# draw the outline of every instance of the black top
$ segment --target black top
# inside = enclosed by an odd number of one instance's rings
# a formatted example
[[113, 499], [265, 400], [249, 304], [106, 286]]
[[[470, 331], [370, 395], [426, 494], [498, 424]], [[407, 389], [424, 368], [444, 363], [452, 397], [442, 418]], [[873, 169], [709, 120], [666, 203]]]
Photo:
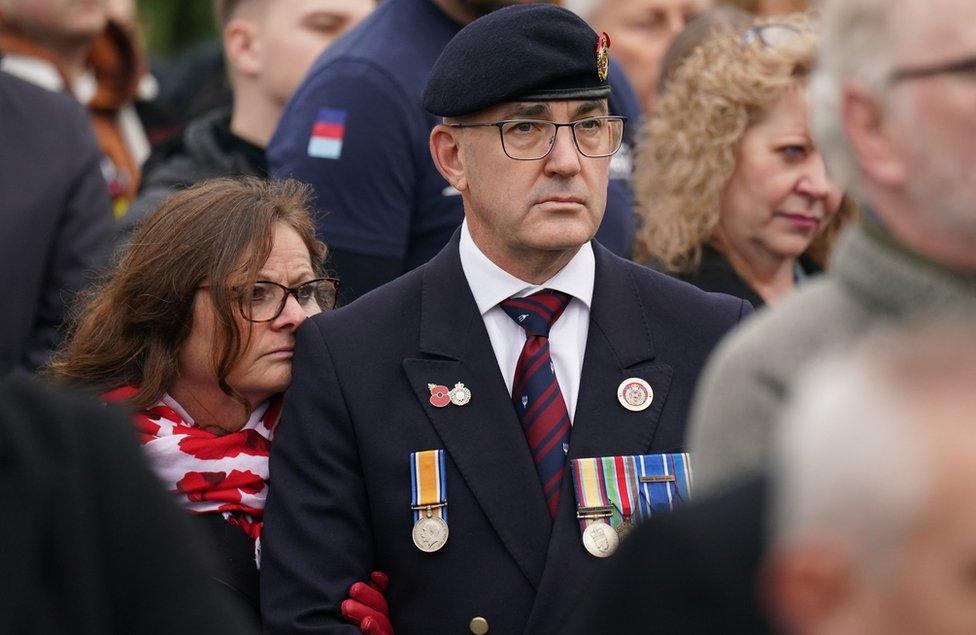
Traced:
[[[757, 309], [764, 305], [765, 301], [738, 274], [723, 254], [710, 245], [704, 244], [702, 248], [701, 262], [698, 268], [693, 272], [678, 274], [674, 274], [677, 278], [690, 283], [705, 291], [725, 293], [748, 301], [753, 307]], [[799, 260], [799, 266], [805, 276], [809, 276], [821, 273], [821, 269], [804, 254]]]
[[219, 513], [196, 514], [190, 517], [193, 523], [212, 542], [210, 551], [217, 566], [213, 579], [218, 593], [227, 597], [257, 622], [259, 617], [258, 572], [256, 565], [254, 548], [249, 537], [239, 528], [229, 523]]
[[181, 134], [154, 148], [142, 169], [142, 179], [139, 194], [117, 225], [116, 249], [123, 246], [137, 226], [149, 216], [165, 198], [177, 190], [185, 188], [209, 178], [243, 176], [267, 177], [267, 162], [264, 150], [234, 134], [230, 129], [230, 108], [216, 110], [190, 122]]
[[601, 577], [588, 586], [591, 590], [572, 618], [568, 634], [601, 633], [605, 634], [650, 632], [674, 634], [725, 633], [744, 633], [759, 635], [772, 632], [756, 599], [757, 574], [764, 544], [766, 482], [755, 478], [645, 523], [623, 542]]

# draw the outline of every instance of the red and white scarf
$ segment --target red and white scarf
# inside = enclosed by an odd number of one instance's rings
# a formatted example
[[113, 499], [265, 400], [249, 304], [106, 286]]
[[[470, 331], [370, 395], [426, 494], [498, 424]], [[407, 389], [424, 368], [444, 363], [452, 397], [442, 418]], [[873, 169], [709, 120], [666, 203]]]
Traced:
[[[134, 422], [147, 457], [153, 470], [184, 508], [193, 514], [221, 513], [226, 520], [241, 529], [255, 544], [256, 560], [260, 560], [260, 540], [264, 507], [268, 491], [270, 445], [279, 419], [282, 403], [280, 395], [256, 407], [245, 425], [237, 432], [219, 435], [196, 426], [192, 419], [174, 399], [166, 393], [157, 404], [134, 415]], [[125, 386], [105, 394], [102, 398], [111, 402], [122, 401], [134, 395], [137, 389]]]

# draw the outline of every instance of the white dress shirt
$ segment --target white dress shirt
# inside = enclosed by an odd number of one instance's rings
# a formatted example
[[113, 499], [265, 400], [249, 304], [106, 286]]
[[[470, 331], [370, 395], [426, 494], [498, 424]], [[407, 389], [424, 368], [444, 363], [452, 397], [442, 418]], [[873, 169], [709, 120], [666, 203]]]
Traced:
[[461, 229], [459, 249], [462, 268], [483, 320], [502, 375], [510, 395], [517, 363], [526, 339], [525, 331], [504, 312], [499, 303], [510, 297], [523, 297], [544, 289], [553, 289], [570, 295], [572, 299], [562, 314], [552, 326], [549, 336], [550, 355], [555, 367], [556, 376], [571, 422], [574, 417], [589, 326], [589, 315], [595, 276], [595, 260], [590, 243], [584, 244], [570, 262], [554, 276], [540, 285], [534, 285], [514, 277], [489, 260], [474, 242], [465, 220]]

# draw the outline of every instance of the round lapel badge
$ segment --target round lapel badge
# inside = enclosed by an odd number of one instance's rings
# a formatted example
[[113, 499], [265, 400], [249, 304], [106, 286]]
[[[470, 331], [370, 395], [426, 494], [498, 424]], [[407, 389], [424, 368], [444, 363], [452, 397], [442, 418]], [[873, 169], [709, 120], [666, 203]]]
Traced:
[[466, 405], [470, 402], [472, 395], [471, 390], [462, 383], [458, 382], [449, 392], [450, 402], [457, 406], [462, 406]]
[[653, 398], [653, 392], [649, 384], [643, 379], [636, 377], [632, 377], [624, 380], [618, 387], [617, 392], [617, 397], [620, 404], [628, 410], [636, 412], [645, 410], [651, 405]]

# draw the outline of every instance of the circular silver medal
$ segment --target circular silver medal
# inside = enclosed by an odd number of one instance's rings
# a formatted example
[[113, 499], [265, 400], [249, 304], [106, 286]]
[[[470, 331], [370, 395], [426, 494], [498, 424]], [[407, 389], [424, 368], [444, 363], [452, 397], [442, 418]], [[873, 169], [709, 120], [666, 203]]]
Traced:
[[587, 526], [582, 535], [582, 541], [585, 548], [592, 556], [603, 558], [612, 555], [616, 549], [619, 543], [619, 537], [616, 531], [608, 524], [601, 520]]
[[448, 539], [449, 533], [448, 525], [442, 518], [435, 516], [422, 516], [415, 524], [412, 530], [412, 539], [416, 547], [423, 552], [430, 553], [435, 552], [442, 548]]

